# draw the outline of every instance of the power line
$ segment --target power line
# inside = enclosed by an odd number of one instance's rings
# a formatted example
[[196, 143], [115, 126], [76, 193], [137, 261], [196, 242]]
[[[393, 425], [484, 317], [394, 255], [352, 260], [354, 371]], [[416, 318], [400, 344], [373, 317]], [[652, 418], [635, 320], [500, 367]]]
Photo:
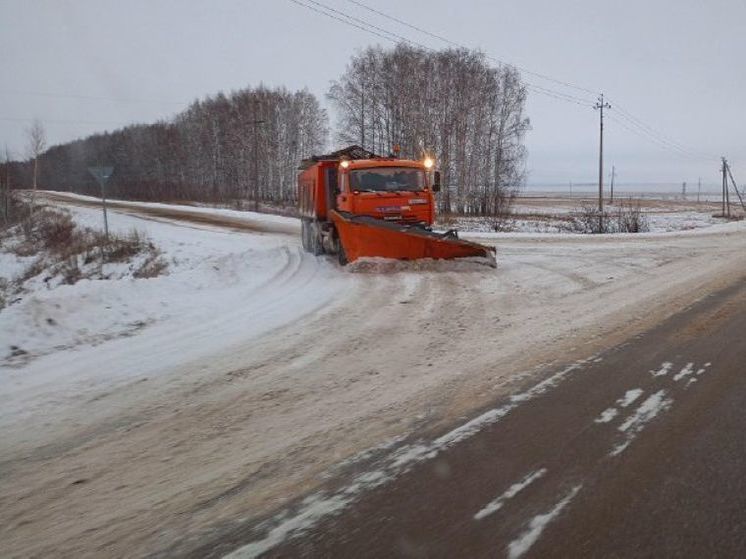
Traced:
[[699, 156], [682, 150], [652, 135], [638, 127], [636, 128], [629, 125], [622, 120], [608, 114], [608, 118], [629, 132], [642, 138], [653, 142], [663, 149], [673, 154], [683, 158], [697, 160], [710, 160], [713, 158]]
[[[436, 50], [426, 45], [377, 26], [367, 21], [355, 17], [316, 0], [306, 0], [306, 1], [350, 20], [372, 28], [387, 34], [398, 39], [398, 41], [389, 38], [387, 39], [395, 43], [401, 41], [419, 47], [432, 52]], [[524, 80], [525, 85], [529, 88], [533, 88], [535, 92], [561, 100], [583, 105], [589, 105], [588, 101], [572, 95], [559, 91], [540, 86]], [[485, 53], [485, 57], [496, 62], [501, 65], [506, 66], [511, 66], [530, 74], [539, 75], [521, 68], [506, 63]], [[430, 34], [453, 45], [465, 49], [469, 48], [434, 34]], [[425, 32], [422, 29], [410, 26], [422, 32]], [[395, 18], [391, 18], [397, 21], [409, 25]], [[298, 4], [297, 0], [290, 0]], [[383, 12], [375, 12], [383, 15]]]
[[525, 81], [527, 88], [539, 93], [553, 97], [554, 97], [560, 100], [576, 104], [581, 106], [588, 107], [592, 106], [591, 102], [587, 100], [567, 94], [545, 88]]
[[[435, 52], [433, 48], [383, 28], [370, 23], [362, 19], [351, 16], [345, 12], [334, 8], [316, 0], [288, 0], [293, 3], [345, 24], [367, 32], [378, 37], [396, 44], [403, 42], [410, 45], [416, 46], [428, 51]], [[537, 93], [563, 101], [585, 106], [590, 106], [590, 101], [559, 91], [540, 86], [524, 80], [526, 87]], [[512, 66], [486, 54], [485, 57], [506, 66]], [[309, 1], [312, 5], [305, 3]]]
[[305, 0], [308, 2], [328, 11], [339, 15], [350, 20], [364, 25], [395, 38], [401, 41], [418, 46], [432, 52], [433, 49], [425, 45], [412, 40], [392, 32], [361, 19], [357, 18], [323, 3], [313, 0]]
[[624, 122], [624, 121], [609, 115], [608, 118], [619, 125], [621, 127], [631, 133], [641, 138], [654, 142], [659, 147], [681, 157], [690, 158], [690, 155], [681, 151], [651, 135], [640, 128], [635, 128]]
[[720, 160], [720, 158], [714, 155], [696, 152], [687, 148], [664, 134], [654, 129], [633, 115], [622, 106], [615, 102], [616, 107], [620, 115], [633, 125], [644, 130], [648, 133], [659, 138], [664, 142], [669, 144], [673, 147], [683, 152], [688, 153], [695, 157], [699, 157], [706, 159]]
[[[625, 109], [614, 101], [615, 105], [619, 111], [619, 116], [627, 121], [630, 126], [623, 124], [619, 119], [611, 118], [616, 122], [629, 131], [633, 133], [653, 141], [665, 149], [672, 150], [679, 155], [696, 159], [714, 160], [719, 158], [709, 154], [699, 153], [689, 150], [651, 127]], [[469, 48], [462, 44], [412, 24], [401, 19], [371, 7], [358, 0], [346, 0], [352, 4], [430, 37], [460, 48]], [[588, 100], [553, 89], [540, 86], [524, 80], [526, 88], [537, 93], [563, 101], [583, 106], [592, 106]], [[502, 65], [511, 66], [523, 72], [555, 83], [567, 87], [596, 95], [593, 90], [543, 74], [537, 73], [517, 65], [511, 64], [485, 53], [485, 57]], [[314, 0], [308, 0], [318, 5], [361, 23], [383, 31], [408, 43], [417, 45], [428, 50], [434, 50], [426, 46], [349, 15]], [[351, 23], [319, 10], [314, 10], [318, 12], [348, 24], [355, 25]], [[373, 32], [358, 25], [354, 26], [373, 34]], [[297, 0], [290, 0], [296, 4], [304, 5]], [[390, 41], [397, 42], [389, 37], [381, 37]], [[304, 7], [314, 9], [308, 5]]]
[[289, 1], [318, 13], [324, 15], [333, 19], [379, 37], [385, 40], [396, 42], [391, 39], [391, 37], [385, 36], [372, 30], [336, 16], [316, 8], [314, 6], [306, 4], [298, 0], [289, 0]]
[[0, 116], [0, 120], [4, 121], [21, 122], [32, 122], [37, 119], [45, 124], [51, 123], [52, 124], [73, 124], [96, 125], [130, 125], [135, 123], [120, 121], [96, 121], [74, 120], [56, 119], [34, 118], [10, 117], [4, 117]]
[[617, 115], [626, 121], [626, 125], [621, 121], [614, 119], [616, 122], [632, 132], [656, 142], [663, 147], [670, 149], [676, 152], [680, 155], [693, 159], [702, 160], [719, 160], [720, 158], [710, 155], [696, 152], [686, 149], [676, 142], [669, 140], [661, 134], [659, 134], [649, 127], [640, 124], [636, 121], [632, 120], [621, 111]]
[[94, 96], [74, 94], [59, 94], [34, 91], [0, 91], [0, 95], [28, 96], [26, 95], [54, 98], [66, 98], [88, 100], [98, 100], [114, 102], [129, 103], [167, 104], [183, 106], [189, 104], [189, 102], [183, 102], [160, 100], [152, 100], [125, 98], [112, 98], [100, 96]]
[[[437, 34], [416, 26], [405, 21], [385, 13], [356, 0], [347, 0], [348, 2], [388, 19], [421, 33], [449, 44], [461, 48], [469, 48], [464, 45]], [[488, 55], [489, 58], [500, 64], [513, 67], [527, 74], [567, 87], [595, 95], [597, 92], [587, 88], [540, 73], [532, 71], [524, 67], [504, 61]]]

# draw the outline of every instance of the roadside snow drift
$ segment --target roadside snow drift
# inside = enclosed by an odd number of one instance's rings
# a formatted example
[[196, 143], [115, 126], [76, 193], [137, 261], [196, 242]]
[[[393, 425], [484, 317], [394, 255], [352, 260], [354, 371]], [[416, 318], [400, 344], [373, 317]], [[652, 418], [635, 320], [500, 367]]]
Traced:
[[[15, 419], [64, 401], [66, 395], [76, 396], [119, 381], [159, 374], [203, 356], [220, 353], [326, 305], [344, 287], [332, 263], [303, 254], [298, 247], [273, 237], [157, 222], [110, 212], [110, 228], [125, 234], [133, 229], [144, 230], [162, 251], [170, 266], [166, 275], [150, 279], [84, 279], [73, 285], [61, 285], [48, 290], [42, 281], [0, 313], [1, 365], [4, 383], [0, 398], [0, 419]], [[72, 208], [76, 223], [94, 228], [101, 226], [101, 212], [92, 209]], [[22, 266], [8, 262], [8, 277], [19, 273]], [[21, 349], [21, 358], [10, 356]]]

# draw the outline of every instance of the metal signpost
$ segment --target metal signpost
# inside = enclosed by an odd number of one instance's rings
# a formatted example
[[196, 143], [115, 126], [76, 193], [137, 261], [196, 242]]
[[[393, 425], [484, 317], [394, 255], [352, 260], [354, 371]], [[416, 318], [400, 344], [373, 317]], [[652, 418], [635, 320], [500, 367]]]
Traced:
[[108, 241], [108, 222], [106, 206], [105, 187], [106, 183], [113, 173], [113, 167], [89, 167], [88, 169], [101, 186], [101, 193], [103, 208], [105, 235], [106, 240]]

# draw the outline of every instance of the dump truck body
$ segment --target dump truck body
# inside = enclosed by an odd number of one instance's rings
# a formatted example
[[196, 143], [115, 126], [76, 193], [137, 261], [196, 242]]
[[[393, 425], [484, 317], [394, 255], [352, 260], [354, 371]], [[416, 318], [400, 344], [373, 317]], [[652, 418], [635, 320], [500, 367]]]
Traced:
[[321, 161], [302, 171], [298, 176], [299, 196], [299, 212], [302, 218], [313, 219], [324, 221], [329, 218], [328, 211], [334, 204], [332, 197], [336, 195], [333, 188], [337, 181], [337, 175], [338, 161]]
[[410, 260], [423, 258], [446, 259], [465, 257], [481, 257], [489, 264], [495, 266], [494, 249], [458, 239], [455, 232], [437, 233], [429, 229], [435, 220], [435, 204], [433, 174], [426, 162], [379, 157], [355, 146], [342, 151], [304, 161], [298, 179], [299, 210], [302, 222], [302, 240], [304, 249], [316, 254], [336, 254], [343, 265], [363, 257], [377, 257]]

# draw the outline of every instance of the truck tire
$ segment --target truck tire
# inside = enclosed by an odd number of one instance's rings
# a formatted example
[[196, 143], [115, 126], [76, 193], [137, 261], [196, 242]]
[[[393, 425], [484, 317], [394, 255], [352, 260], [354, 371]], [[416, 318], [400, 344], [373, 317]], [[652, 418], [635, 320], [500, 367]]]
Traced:
[[309, 225], [308, 220], [302, 218], [301, 223], [301, 234], [302, 246], [305, 252], [310, 252], [309, 233]]
[[310, 252], [316, 256], [320, 255], [324, 253], [321, 231], [318, 223], [314, 221], [310, 225], [308, 229], [309, 233], [309, 238]]
[[338, 253], [338, 261], [341, 266], [345, 266], [348, 264], [348, 260], [343, 246], [340, 241], [339, 246]]
[[340, 265], [344, 266], [348, 264], [348, 260], [340, 237], [337, 230], [333, 227], [331, 235], [332, 241], [332, 252], [336, 254]]

